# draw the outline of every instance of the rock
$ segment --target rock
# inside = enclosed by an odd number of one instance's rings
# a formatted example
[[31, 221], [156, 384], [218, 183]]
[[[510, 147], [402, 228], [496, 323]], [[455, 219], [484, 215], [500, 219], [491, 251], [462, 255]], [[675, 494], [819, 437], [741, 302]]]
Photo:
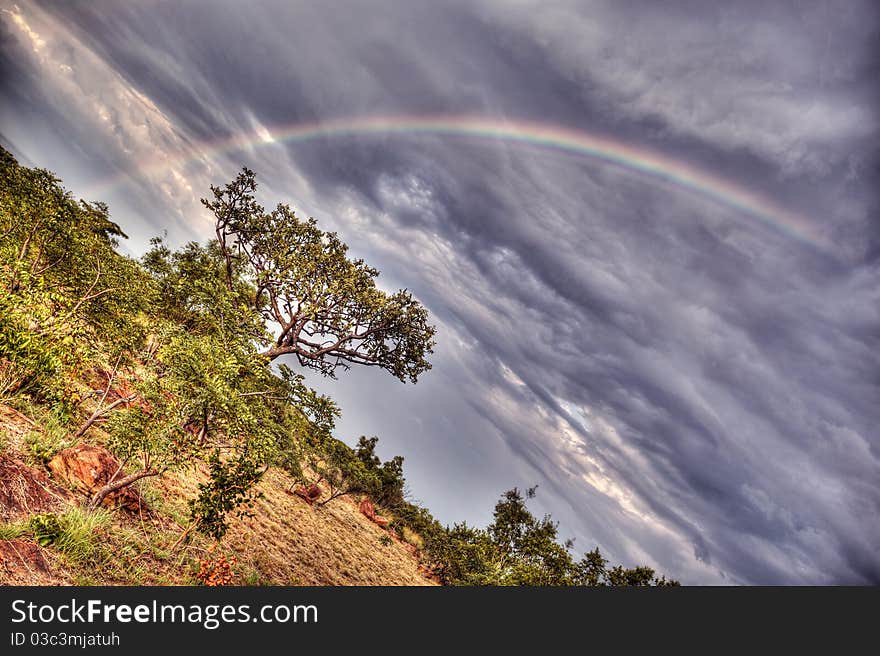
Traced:
[[[91, 497], [115, 476], [119, 478], [125, 474], [120, 469], [119, 461], [105, 448], [86, 444], [79, 444], [59, 452], [47, 465], [56, 478], [62, 479]], [[125, 487], [110, 493], [103, 501], [103, 505], [110, 507], [121, 507], [136, 512], [143, 504], [137, 492], [132, 487]]]
[[311, 505], [321, 496], [321, 490], [319, 486], [314, 483], [307, 488], [302, 486], [298, 486], [293, 493], [302, 498]]
[[72, 494], [57, 485], [43, 472], [5, 454], [0, 454], [0, 521], [6, 522], [33, 515], [55, 510], [60, 505], [73, 499]]
[[373, 503], [368, 499], [363, 499], [359, 506], [360, 512], [372, 520], [376, 517], [375, 509]]
[[389, 519], [381, 516], [376, 513], [374, 505], [370, 500], [365, 498], [361, 502], [359, 506], [360, 512], [363, 514], [376, 524], [383, 528], [388, 525]]

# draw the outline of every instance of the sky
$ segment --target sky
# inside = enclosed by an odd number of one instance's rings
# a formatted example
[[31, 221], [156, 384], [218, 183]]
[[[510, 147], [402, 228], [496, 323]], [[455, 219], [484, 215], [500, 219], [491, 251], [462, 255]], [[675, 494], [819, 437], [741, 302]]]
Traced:
[[880, 76], [880, 5], [867, 1], [580, 1], [308, 2], [205, 0], [0, 1], [0, 141], [24, 163], [52, 169], [76, 197], [109, 202], [111, 215], [128, 232], [127, 253], [142, 253], [150, 237], [165, 231], [173, 244], [210, 238], [213, 224], [198, 200], [245, 165], [256, 171], [262, 204], [286, 203], [341, 235], [355, 254], [381, 270], [382, 288], [407, 287], [427, 306], [438, 331], [432, 370], [408, 386], [372, 368], [310, 382], [342, 406], [338, 435], [353, 444], [359, 435], [380, 435], [380, 456], [404, 455], [409, 491], [442, 521], [486, 525], [503, 490], [539, 485], [532, 511], [553, 514], [563, 538], [575, 538], [576, 556], [598, 545], [614, 562], [649, 565], [687, 584], [880, 584], [880, 241], [877, 95]]

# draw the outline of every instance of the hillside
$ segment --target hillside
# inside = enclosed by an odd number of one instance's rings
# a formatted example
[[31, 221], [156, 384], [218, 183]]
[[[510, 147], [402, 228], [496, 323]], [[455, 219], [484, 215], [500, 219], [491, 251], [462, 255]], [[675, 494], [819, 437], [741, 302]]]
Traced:
[[36, 429], [29, 419], [8, 405], [0, 405], [0, 433], [4, 437], [0, 466], [0, 537], [11, 537], [11, 527], [22, 526], [21, 535], [13, 540], [0, 540], [0, 585], [105, 585], [198, 584], [197, 570], [202, 558], [235, 557], [230, 585], [435, 585], [419, 562], [416, 549], [365, 517], [353, 499], [343, 498], [321, 508], [285, 491], [293, 481], [283, 470], [271, 469], [257, 487], [262, 496], [254, 503], [254, 517], [234, 518], [221, 549], [208, 551], [212, 544], [204, 538], [171, 550], [183, 531], [187, 510], [185, 500], [193, 494], [200, 478], [199, 473], [175, 474], [142, 486], [143, 508], [136, 512], [122, 510], [105, 523], [99, 522], [94, 534], [81, 536], [82, 543], [68, 554], [52, 546], [40, 547], [24, 527], [37, 514], [52, 512], [60, 516], [75, 510], [88, 498], [58, 481], [44, 468], [28, 464], [25, 439]]
[[338, 404], [308, 386], [314, 376], [334, 378], [359, 365], [412, 385], [429, 372], [435, 332], [425, 307], [405, 289], [389, 294], [376, 285], [378, 270], [349, 256], [346, 243], [283, 204], [268, 212], [255, 200], [256, 175], [247, 169], [202, 202], [215, 216], [215, 238], [203, 243], [190, 242], [174, 249], [158, 236], [138, 260], [122, 255], [117, 246], [126, 236], [102, 202], [75, 201], [48, 170], [22, 167], [8, 151], [0, 153], [0, 583], [58, 584], [369, 585], [668, 585], [650, 567], [611, 567], [597, 548], [576, 561], [550, 517], [535, 518], [525, 505], [535, 488], [522, 495], [515, 487], [501, 496], [489, 527], [443, 526], [427, 510], [407, 499], [402, 456], [383, 461], [376, 453], [378, 437], [361, 436], [353, 448], [335, 436]]

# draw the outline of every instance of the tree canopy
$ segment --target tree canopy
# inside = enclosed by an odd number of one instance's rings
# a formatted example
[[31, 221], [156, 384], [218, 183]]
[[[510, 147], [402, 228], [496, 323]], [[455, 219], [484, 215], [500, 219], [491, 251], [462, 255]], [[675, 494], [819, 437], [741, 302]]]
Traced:
[[405, 289], [389, 294], [378, 288], [375, 281], [380, 272], [360, 259], [349, 259], [347, 245], [334, 233], [321, 230], [314, 219], [302, 220], [286, 205], [280, 204], [269, 213], [255, 200], [256, 181], [254, 172], [245, 168], [234, 180], [222, 187], [212, 187], [213, 198], [201, 201], [215, 214], [216, 242], [223, 257], [226, 284], [230, 292], [237, 286], [239, 274], [253, 286], [252, 306], [274, 330], [272, 345], [262, 353], [271, 359], [288, 354], [296, 356], [300, 365], [329, 376], [354, 364], [379, 367], [386, 370], [403, 382], [415, 381], [432, 366], [426, 358], [433, 351], [435, 328], [428, 323], [428, 311]]
[[611, 567], [598, 548], [586, 553], [579, 562], [572, 557], [573, 540], [559, 542], [558, 525], [548, 516], [537, 518], [527, 509], [526, 500], [534, 497], [536, 488], [529, 488], [524, 496], [516, 487], [503, 494], [494, 509], [493, 521], [486, 529], [472, 528], [463, 523], [444, 529], [433, 521], [426, 521], [424, 513], [416, 513], [416, 523], [426, 538], [426, 547], [434, 562], [435, 570], [444, 583], [456, 585], [577, 586], [676, 586], [678, 582], [656, 574], [652, 568], [644, 566], [626, 568], [620, 565]]

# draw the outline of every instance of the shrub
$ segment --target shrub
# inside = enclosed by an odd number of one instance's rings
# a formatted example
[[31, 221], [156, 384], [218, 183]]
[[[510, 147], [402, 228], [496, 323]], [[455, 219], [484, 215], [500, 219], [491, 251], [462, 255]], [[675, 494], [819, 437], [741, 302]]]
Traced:
[[199, 485], [199, 497], [188, 502], [196, 528], [199, 532], [219, 540], [224, 536], [228, 529], [227, 515], [234, 510], [237, 517], [252, 516], [250, 509], [257, 495], [252, 490], [265, 471], [245, 455], [227, 462], [221, 461], [219, 451], [215, 451], [210, 460], [210, 480]]
[[62, 527], [57, 515], [53, 513], [45, 513], [31, 518], [30, 523], [30, 528], [37, 543], [44, 547], [51, 545], [56, 542], [60, 536], [62, 531]]
[[373, 489], [369, 491], [375, 503], [386, 508], [392, 509], [400, 505], [404, 499], [403, 493], [405, 482], [403, 474], [403, 467], [404, 457], [396, 456], [389, 461], [383, 463], [375, 453], [376, 446], [379, 438], [375, 436], [368, 438], [361, 435], [355, 450], [355, 455], [364, 465], [368, 473], [376, 479]]

